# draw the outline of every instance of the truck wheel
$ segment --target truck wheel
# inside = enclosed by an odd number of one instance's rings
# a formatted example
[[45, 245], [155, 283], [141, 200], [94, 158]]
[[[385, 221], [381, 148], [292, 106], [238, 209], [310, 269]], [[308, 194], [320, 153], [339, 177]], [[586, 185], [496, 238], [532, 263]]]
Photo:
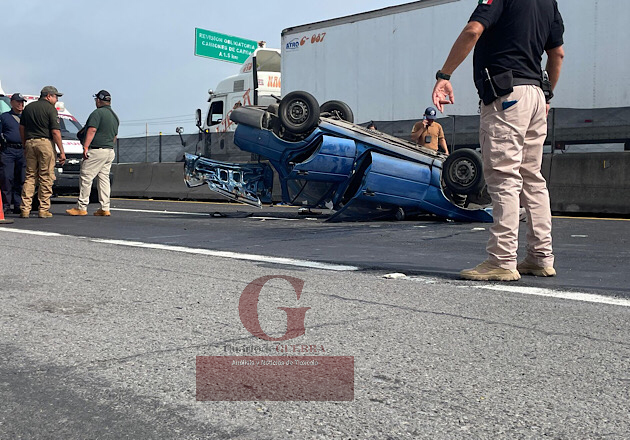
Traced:
[[299, 91], [288, 93], [281, 101], [279, 107], [279, 117], [283, 125], [288, 132], [296, 134], [302, 134], [308, 132], [317, 126], [319, 120], [320, 112], [319, 106], [315, 98], [307, 92]]
[[341, 101], [336, 100], [332, 100], [323, 104], [320, 108], [320, 112], [322, 115], [326, 113], [331, 115], [331, 117], [337, 117], [342, 120], [352, 123], [354, 122], [354, 116], [350, 106], [345, 103]]
[[447, 188], [456, 194], [462, 194], [466, 195], [479, 193], [485, 185], [485, 181], [483, 175], [483, 167], [481, 155], [475, 150], [465, 148], [454, 151], [445, 161], [443, 165], [442, 175]]

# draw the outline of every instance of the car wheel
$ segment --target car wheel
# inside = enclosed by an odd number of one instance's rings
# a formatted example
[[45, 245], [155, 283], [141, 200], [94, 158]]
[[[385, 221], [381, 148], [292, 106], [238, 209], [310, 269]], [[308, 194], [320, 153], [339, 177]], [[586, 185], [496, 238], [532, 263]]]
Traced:
[[352, 123], [354, 122], [354, 116], [352, 111], [349, 105], [341, 101], [336, 100], [332, 100], [325, 103], [320, 107], [320, 114], [329, 114], [333, 117], [337, 117], [342, 120]]
[[281, 100], [278, 111], [280, 120], [282, 124], [289, 133], [300, 134], [305, 133], [315, 128], [318, 123], [320, 114], [319, 106], [315, 98], [307, 92], [297, 91], [288, 94]]
[[483, 167], [481, 155], [475, 150], [464, 148], [453, 152], [445, 161], [443, 165], [443, 178], [447, 188], [456, 194], [478, 194], [486, 184], [483, 176]]

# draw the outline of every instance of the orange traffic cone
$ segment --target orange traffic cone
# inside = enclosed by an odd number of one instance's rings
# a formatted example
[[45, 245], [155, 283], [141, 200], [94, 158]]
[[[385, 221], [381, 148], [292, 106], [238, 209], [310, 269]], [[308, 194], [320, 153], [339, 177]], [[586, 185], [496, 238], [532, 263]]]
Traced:
[[4, 215], [4, 211], [2, 201], [2, 197], [0, 197], [0, 224], [11, 224], [15, 222], [11, 219], [5, 219]]

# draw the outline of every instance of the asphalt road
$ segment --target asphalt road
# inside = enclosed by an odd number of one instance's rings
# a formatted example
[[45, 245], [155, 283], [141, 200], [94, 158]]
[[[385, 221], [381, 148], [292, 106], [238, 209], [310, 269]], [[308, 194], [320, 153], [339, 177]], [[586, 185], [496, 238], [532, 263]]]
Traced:
[[[527, 278], [511, 284], [479, 283], [456, 280], [458, 270], [483, 260], [486, 225], [445, 223], [427, 219], [395, 223], [326, 224], [320, 218], [299, 216], [294, 208], [273, 207], [260, 212], [230, 205], [115, 200], [112, 218], [56, 216], [51, 219], [20, 219], [0, 229], [0, 360], [0, 439], [217, 439], [416, 438], [439, 439], [501, 438], [518, 439], [625, 439], [630, 431], [630, 318], [628, 259], [628, 222], [621, 220], [554, 219], [554, 234], [559, 276], [554, 279]], [[258, 307], [264, 331], [277, 338], [286, 331], [286, 315], [276, 307], [307, 307], [306, 333], [290, 343], [325, 346], [324, 356], [354, 356], [354, 400], [350, 402], [196, 402], [195, 356], [224, 356], [243, 346], [269, 347], [270, 343], [255, 338], [242, 326], [238, 309], [241, 292], [256, 278], [273, 275], [292, 276], [305, 281], [300, 302], [287, 282], [276, 280], [265, 286]], [[58, 215], [71, 205], [69, 200], [59, 200], [51, 210]], [[384, 279], [385, 273], [406, 272], [406, 278]]]

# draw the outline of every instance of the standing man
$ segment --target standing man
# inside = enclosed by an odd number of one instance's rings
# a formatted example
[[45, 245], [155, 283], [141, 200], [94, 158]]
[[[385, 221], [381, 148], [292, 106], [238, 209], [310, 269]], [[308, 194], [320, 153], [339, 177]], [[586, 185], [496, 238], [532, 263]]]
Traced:
[[97, 216], [110, 216], [110, 183], [109, 174], [115, 155], [114, 149], [119, 127], [119, 120], [111, 107], [111, 94], [105, 90], [101, 90], [94, 96], [97, 109], [91, 113], [86, 123], [87, 130], [83, 146], [83, 160], [81, 164], [80, 179], [80, 192], [76, 208], [66, 209], [66, 213], [72, 216], [86, 216], [93, 179], [98, 176], [98, 194], [101, 207], [93, 214]]
[[0, 156], [0, 185], [2, 193], [2, 202], [5, 212], [9, 212], [11, 204], [13, 204], [13, 213], [19, 214], [22, 201], [21, 194], [25, 176], [26, 163], [24, 154], [24, 150], [20, 133], [20, 119], [24, 109], [25, 99], [20, 93], [15, 93], [10, 97], [11, 110], [0, 115], [0, 138], [2, 146]]
[[[543, 143], [546, 138], [548, 103], [553, 95], [552, 91], [558, 81], [564, 56], [563, 43], [564, 24], [555, 0], [479, 0], [479, 4], [452, 48], [443, 68], [437, 72], [432, 101], [441, 112], [444, 104], [454, 104], [454, 92], [449, 78], [474, 47], [474, 80], [481, 99], [480, 140], [482, 151], [485, 179], [492, 199], [494, 220], [487, 247], [488, 259], [473, 269], [463, 270], [460, 274], [463, 279], [507, 281], [519, 280], [521, 275], [552, 276], [556, 274], [552, 250], [550, 202], [546, 182], [541, 173]], [[524, 206], [527, 216], [527, 257], [517, 265], [519, 217], [519, 201]], [[546, 68], [549, 77], [543, 77], [541, 65], [543, 51], [548, 57]]]
[[49, 218], [53, 216], [50, 212], [52, 188], [55, 177], [54, 170], [56, 154], [53, 141], [59, 149], [59, 163], [63, 165], [66, 159], [63, 147], [57, 111], [55, 105], [62, 94], [54, 86], [46, 86], [41, 91], [39, 100], [30, 104], [24, 109], [20, 122], [20, 133], [22, 142], [25, 147], [26, 173], [22, 194], [21, 218], [29, 218], [36, 183], [39, 184], [38, 196], [39, 202], [39, 218]]
[[425, 111], [423, 120], [418, 122], [413, 126], [411, 134], [411, 139], [419, 145], [438, 152], [438, 146], [447, 156], [449, 154], [442, 126], [434, 120], [437, 118], [437, 110], [432, 107], [428, 107]]

